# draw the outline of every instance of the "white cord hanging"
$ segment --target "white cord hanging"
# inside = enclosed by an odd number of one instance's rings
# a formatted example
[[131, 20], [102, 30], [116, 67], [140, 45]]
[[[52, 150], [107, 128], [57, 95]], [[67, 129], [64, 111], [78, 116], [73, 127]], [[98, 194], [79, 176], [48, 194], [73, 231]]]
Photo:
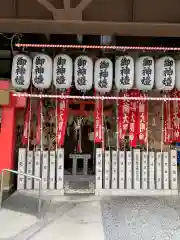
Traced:
[[162, 101], [162, 108], [161, 106], [162, 111], [162, 115], [161, 128], [161, 155], [162, 155], [164, 143], [164, 101]]

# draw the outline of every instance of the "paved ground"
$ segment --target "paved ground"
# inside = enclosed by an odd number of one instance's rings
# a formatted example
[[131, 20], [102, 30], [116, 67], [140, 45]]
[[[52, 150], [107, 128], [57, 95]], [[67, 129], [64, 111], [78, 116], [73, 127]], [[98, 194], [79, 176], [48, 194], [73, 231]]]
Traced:
[[180, 240], [180, 197], [152, 198], [118, 197], [114, 198], [102, 198], [90, 196], [85, 196], [76, 197], [74, 196], [49, 199], [44, 200], [41, 215], [36, 215], [36, 203], [35, 198], [17, 194], [15, 194], [4, 203], [4, 207], [0, 212], [0, 239], [25, 240], [44, 240], [48, 239], [59, 240], [88, 240], [92, 239], [96, 240]]

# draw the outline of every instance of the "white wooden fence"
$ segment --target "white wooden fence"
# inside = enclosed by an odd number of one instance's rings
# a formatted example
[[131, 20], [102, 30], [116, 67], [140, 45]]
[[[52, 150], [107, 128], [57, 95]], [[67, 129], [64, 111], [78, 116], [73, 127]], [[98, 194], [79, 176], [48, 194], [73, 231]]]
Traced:
[[[104, 156], [100, 147], [96, 151], [96, 165], [95, 188], [95, 195], [141, 195], [139, 196], [147, 195], [178, 195], [177, 153], [175, 149], [168, 152], [146, 152], [142, 152], [138, 149], [134, 149], [133, 151], [125, 151], [127, 152], [119, 151], [105, 151]], [[58, 194], [64, 195], [64, 149], [58, 149], [57, 152], [53, 151], [43, 151], [42, 153], [39, 151], [28, 151], [24, 148], [19, 148], [18, 167], [18, 171], [25, 173], [32, 174], [38, 177], [42, 177], [42, 188], [45, 190], [58, 190]], [[21, 190], [25, 189], [30, 190], [34, 189], [38, 190], [39, 182], [30, 178], [25, 179], [23, 175], [19, 175], [17, 182], [17, 189]]]
[[[64, 194], [64, 149], [57, 149], [57, 155], [55, 151], [53, 151], [47, 152], [49, 151], [43, 151], [42, 153], [39, 151], [28, 151], [24, 148], [20, 148], [19, 150], [18, 163], [18, 171], [25, 173], [32, 174], [38, 177], [42, 177], [42, 189], [47, 190], [45, 189], [49, 189], [52, 190], [57, 189], [59, 193]], [[33, 189], [38, 190], [39, 186], [39, 182], [30, 178], [25, 179], [25, 177], [21, 175], [18, 176], [17, 185], [17, 189], [19, 190], [28, 189], [26, 190], [31, 190]]]
[[142, 152], [138, 149], [134, 149], [133, 151], [118, 151], [105, 151], [104, 155], [103, 157], [102, 149], [98, 148], [96, 151], [96, 189], [95, 191], [96, 195], [161, 195], [178, 195], [178, 187], [177, 164], [177, 154], [176, 150], [172, 150], [169, 152]]

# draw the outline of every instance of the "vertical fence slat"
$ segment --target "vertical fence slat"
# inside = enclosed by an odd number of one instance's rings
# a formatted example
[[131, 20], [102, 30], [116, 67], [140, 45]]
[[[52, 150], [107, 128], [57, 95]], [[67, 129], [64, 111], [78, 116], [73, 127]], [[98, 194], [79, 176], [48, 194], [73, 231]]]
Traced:
[[62, 149], [57, 149], [56, 158], [57, 158], [56, 161], [57, 162], [56, 167], [56, 188], [60, 190], [62, 190], [64, 187], [64, 148], [60, 148]]
[[[26, 149], [24, 148], [19, 148], [18, 155], [18, 171], [24, 173], [25, 173], [26, 165]], [[17, 189], [19, 190], [23, 190], [25, 187], [25, 177], [22, 175], [18, 175], [17, 178]]]
[[97, 148], [96, 151], [96, 188], [97, 190], [101, 190], [102, 188], [102, 180], [103, 182], [102, 175], [102, 170], [103, 166], [102, 159], [103, 155], [102, 157], [102, 148]]
[[117, 162], [118, 152], [116, 151], [112, 151], [112, 183], [111, 185], [112, 189], [117, 189], [117, 181], [118, 183], [117, 175], [118, 177], [117, 172], [117, 168], [118, 164]]
[[43, 151], [42, 162], [42, 189], [47, 189], [48, 185], [48, 168], [49, 156], [49, 152], [47, 151]]
[[49, 189], [55, 189], [55, 166], [56, 160], [55, 162], [56, 158], [56, 154], [55, 151], [50, 151], [50, 155], [49, 170]]
[[119, 151], [119, 187], [120, 189], [124, 189], [125, 187], [125, 152], [123, 151]]
[[104, 179], [104, 187], [105, 189], [109, 189], [110, 187], [110, 151], [105, 151], [105, 164]]
[[171, 150], [170, 155], [170, 188], [173, 190], [177, 190], [178, 188], [178, 184], [177, 177], [178, 179], [177, 170], [177, 151], [175, 150]]
[[163, 152], [163, 188], [164, 190], [168, 190], [169, 188], [169, 153], [167, 152]]
[[140, 188], [140, 157], [141, 157], [140, 153], [140, 149], [134, 149], [133, 152], [133, 188], [137, 190], [141, 189]]
[[[41, 153], [38, 149], [36, 152], [35, 150], [34, 157], [34, 175], [37, 177], [41, 177]], [[39, 189], [39, 181], [36, 179], [34, 179], [34, 189], [37, 190]]]
[[[27, 166], [26, 173], [30, 175], [34, 174], [33, 173], [33, 164], [34, 160], [33, 162], [34, 156], [34, 152], [32, 151], [27, 151]], [[26, 179], [26, 189], [30, 189], [28, 190], [32, 189], [33, 183], [33, 179], [28, 177]]]
[[148, 165], [149, 173], [149, 189], [155, 189], [155, 169], [154, 165], [155, 159], [155, 153], [153, 152], [149, 152], [149, 161]]
[[141, 154], [142, 159], [141, 164], [141, 188], [144, 189], [144, 190], [148, 188], [148, 183], [147, 185], [148, 181], [148, 153], [147, 151], [143, 151]]
[[155, 165], [155, 169], [156, 189], [157, 189], [161, 190], [162, 188], [162, 156], [161, 152], [156, 152], [156, 158]]
[[132, 151], [127, 151], [126, 154], [126, 188], [128, 189], [132, 189]]

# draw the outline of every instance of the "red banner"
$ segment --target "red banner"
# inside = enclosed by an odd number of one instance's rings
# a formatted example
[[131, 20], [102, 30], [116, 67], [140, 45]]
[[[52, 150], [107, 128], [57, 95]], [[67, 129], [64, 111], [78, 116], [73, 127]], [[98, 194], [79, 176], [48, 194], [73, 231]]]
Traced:
[[123, 101], [121, 100], [119, 100], [118, 109], [118, 134], [119, 134], [118, 138], [120, 142], [122, 142], [124, 138], [123, 135], [123, 130], [122, 132], [123, 126]]
[[[118, 124], [119, 140], [121, 143], [124, 139], [127, 133], [129, 127], [130, 117], [130, 104], [129, 100], [121, 100], [119, 101], [118, 112]], [[122, 94], [125, 95], [125, 93]], [[127, 94], [126, 95], [127, 97]]]
[[95, 113], [94, 120], [95, 118], [94, 125], [94, 142], [97, 143], [102, 143], [103, 139], [102, 129], [103, 125], [102, 116], [102, 101], [100, 100], [96, 100], [95, 107]]
[[[58, 123], [57, 130], [57, 143], [58, 147], [60, 147], [64, 145], [64, 141], [65, 137], [67, 124], [68, 120], [69, 101], [68, 99], [60, 99], [62, 100], [58, 100], [57, 119], [57, 125]], [[70, 88], [69, 90], [64, 94], [69, 94], [70, 92]]]
[[[170, 134], [172, 137], [171, 141], [174, 142], [180, 142], [180, 102], [175, 101], [171, 101], [170, 106], [170, 117], [171, 115], [170, 119], [171, 123], [170, 129], [171, 128]], [[172, 92], [172, 97], [180, 97], [180, 93], [176, 90]], [[164, 126], [165, 124], [165, 119], [164, 121]]]
[[164, 107], [164, 114], [163, 112], [164, 118], [164, 138], [163, 136], [164, 140], [164, 143], [167, 144], [169, 143], [169, 138], [168, 123], [168, 102], [166, 101], [163, 103], [164, 105], [163, 109]]
[[[36, 139], [36, 144], [39, 145], [41, 144], [41, 118], [42, 110], [43, 100], [41, 99], [40, 98], [37, 112], [37, 124]], [[42, 130], [43, 132], [43, 129]]]
[[[138, 122], [139, 118], [137, 116], [137, 108], [138, 104], [137, 101], [133, 100], [133, 102], [131, 99], [130, 104], [130, 119], [129, 134], [130, 146], [132, 147], [136, 147], [137, 143], [137, 127], [139, 124]], [[136, 91], [132, 91], [129, 96], [136, 97], [138, 96], [138, 92]]]
[[31, 121], [30, 110], [30, 100], [28, 99], [26, 112], [24, 122], [24, 127], [22, 139], [22, 143], [23, 145], [27, 145], [28, 141], [28, 134], [30, 130], [29, 127], [29, 121]]
[[[169, 100], [167, 105], [168, 119], [167, 123], [168, 133], [168, 142], [170, 145], [173, 141], [173, 138], [172, 134], [173, 134], [172, 128], [172, 124], [171, 113], [172, 109], [171, 111], [172, 106], [170, 101]], [[171, 97], [171, 95], [168, 96]]]
[[[147, 140], [148, 121], [148, 103], [149, 102], [141, 100], [143, 101], [139, 101], [138, 106], [138, 118], [137, 120], [139, 124], [137, 124], [138, 130], [138, 135], [139, 143], [142, 144], [146, 144]], [[140, 92], [139, 96], [144, 97], [145, 97], [145, 95], [141, 93]]]

